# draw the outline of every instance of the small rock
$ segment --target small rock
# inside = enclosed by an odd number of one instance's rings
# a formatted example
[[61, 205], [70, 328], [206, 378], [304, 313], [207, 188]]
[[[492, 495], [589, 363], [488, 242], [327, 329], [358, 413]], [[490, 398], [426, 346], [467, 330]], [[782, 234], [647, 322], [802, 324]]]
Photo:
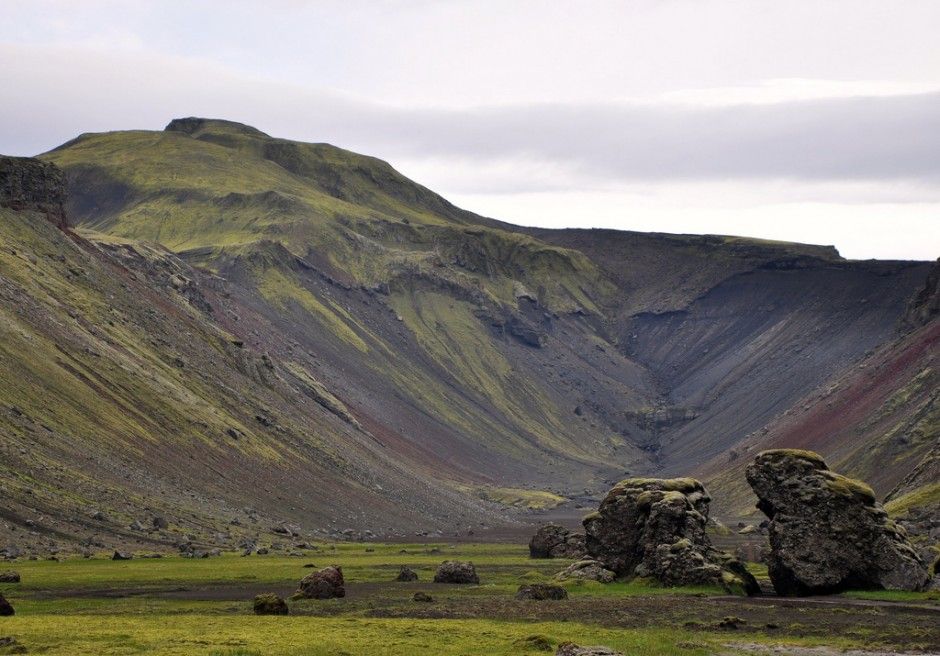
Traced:
[[414, 592], [414, 594], [411, 599], [416, 602], [426, 603], [430, 603], [434, 601], [432, 596], [424, 592]]
[[584, 559], [571, 565], [561, 572], [557, 574], [555, 578], [562, 581], [571, 579], [588, 580], [596, 581], [602, 583], [612, 583], [616, 577], [616, 573], [607, 569], [598, 561], [591, 559]]
[[285, 615], [289, 614], [289, 609], [284, 599], [272, 593], [257, 595], [253, 601], [253, 610], [256, 615]]
[[11, 570], [12, 571], [8, 571], [0, 573], [0, 583], [18, 583], [21, 581], [21, 577], [19, 573]]
[[624, 656], [622, 653], [605, 646], [589, 646], [583, 647], [571, 642], [566, 642], [559, 645], [554, 656]]
[[412, 570], [407, 566], [401, 566], [400, 572], [396, 578], [396, 581], [401, 582], [413, 582], [418, 580], [418, 574]]
[[519, 587], [515, 597], [518, 600], [562, 600], [568, 598], [568, 594], [565, 589], [557, 585], [547, 584], [527, 584]]
[[116, 550], [113, 554], [111, 559], [116, 561], [131, 560], [133, 557], [133, 555], [127, 552], [118, 551]]
[[447, 560], [443, 562], [438, 568], [434, 578], [434, 583], [473, 584], [479, 584], [479, 578], [472, 563]]

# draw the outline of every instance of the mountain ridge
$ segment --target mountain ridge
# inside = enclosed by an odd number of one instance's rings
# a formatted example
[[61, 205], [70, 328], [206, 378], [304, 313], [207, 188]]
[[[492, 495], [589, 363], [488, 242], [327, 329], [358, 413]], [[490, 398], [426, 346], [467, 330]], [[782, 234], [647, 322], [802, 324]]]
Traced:
[[[21, 409], [0, 425], [10, 446], [46, 425], [60, 433], [67, 424], [100, 462], [89, 465], [114, 487], [145, 490], [141, 452], [164, 449], [187, 462], [182, 488], [199, 499], [198, 508], [170, 493], [163, 509], [181, 529], [153, 537], [165, 545], [189, 530], [207, 544], [227, 530], [230, 541], [265, 538], [273, 523], [288, 522], [310, 536], [338, 535], [340, 517], [354, 530], [392, 536], [415, 530], [461, 531], [531, 518], [518, 510], [484, 500], [497, 497], [524, 506], [535, 493], [561, 496], [572, 508], [625, 475], [686, 472], [752, 434], [832, 376], [893, 339], [907, 303], [928, 275], [929, 263], [846, 261], [831, 248], [725, 237], [523, 228], [466, 213], [377, 160], [323, 145], [280, 141], [242, 124], [191, 118], [173, 121], [165, 132], [132, 131], [84, 135], [42, 156], [63, 169], [70, 194], [68, 239], [30, 224], [35, 214], [4, 210], [4, 241], [12, 245], [0, 265], [9, 310], [22, 298], [44, 299], [20, 329], [38, 344], [72, 344], [43, 375], [15, 348], [4, 356], [40, 388], [45, 375], [93, 395], [65, 425], [32, 401], [17, 384], [0, 386], [4, 405]], [[120, 428], [131, 478], [124, 484], [108, 462], [108, 431], [125, 421], [99, 393], [101, 373], [153, 369], [158, 378], [126, 379], [122, 399], [142, 395], [161, 428], [154, 434], [138, 428]], [[74, 532], [88, 524], [78, 504], [35, 503], [17, 486], [18, 517], [50, 515]], [[83, 504], [126, 518], [157, 512], [133, 493], [126, 504], [88, 493]], [[244, 480], [263, 480], [265, 506], [246, 520]], [[33, 254], [75, 250], [94, 286], [63, 264]], [[193, 340], [181, 341], [162, 314], [180, 307]], [[359, 479], [393, 491], [398, 510], [370, 503], [379, 491]], [[161, 393], [180, 400], [197, 423], [163, 407]], [[266, 463], [271, 450], [296, 458], [283, 472]], [[128, 540], [140, 536], [111, 524], [101, 530]], [[77, 475], [59, 454], [45, 464]], [[43, 440], [40, 456], [59, 453]], [[55, 470], [29, 471], [39, 481]]]

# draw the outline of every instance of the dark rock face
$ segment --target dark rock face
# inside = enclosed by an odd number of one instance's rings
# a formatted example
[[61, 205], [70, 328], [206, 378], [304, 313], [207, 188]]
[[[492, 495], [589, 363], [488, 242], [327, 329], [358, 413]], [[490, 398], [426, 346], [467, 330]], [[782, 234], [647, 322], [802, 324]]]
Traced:
[[45, 213], [50, 220], [63, 229], [66, 225], [65, 205], [66, 195], [65, 178], [63, 173], [56, 165], [32, 158], [25, 158], [0, 156], [0, 207], [7, 207], [16, 210], [33, 210]]
[[940, 258], [934, 264], [929, 273], [924, 287], [917, 292], [910, 301], [903, 317], [900, 322], [902, 330], [912, 330], [928, 324], [940, 314]]
[[297, 596], [304, 598], [321, 599], [340, 598], [345, 596], [344, 580], [341, 567], [333, 565], [309, 574], [301, 580]]
[[516, 600], [561, 600], [569, 598], [566, 590], [560, 586], [548, 584], [530, 584], [520, 586], [516, 594]]
[[396, 578], [396, 581], [401, 582], [413, 582], [418, 580], [418, 575], [412, 570], [406, 566], [402, 566], [398, 575]]
[[550, 523], [539, 528], [529, 543], [530, 558], [580, 558], [585, 554], [584, 534], [573, 533], [561, 526], [554, 523]]
[[602, 646], [591, 646], [583, 647], [571, 642], [566, 642], [559, 645], [554, 656], [623, 656], [623, 654], [608, 647]]
[[19, 573], [15, 571], [8, 571], [0, 573], [0, 583], [18, 583], [21, 581], [21, 577]]
[[448, 561], [444, 561], [438, 568], [434, 578], [434, 583], [475, 584], [479, 584], [479, 578], [472, 563], [468, 562]]
[[5, 598], [1, 593], [0, 595], [0, 616], [11, 616], [15, 614], [15, 611], [13, 607]]
[[603, 500], [598, 511], [585, 518], [586, 546], [589, 555], [620, 576], [652, 577], [667, 585], [718, 585], [731, 592], [757, 594], [760, 586], [740, 561], [712, 547], [705, 530], [710, 498], [700, 482], [693, 479], [627, 479], [615, 486]]
[[118, 561], [121, 560], [131, 560], [133, 557], [133, 555], [129, 553], [120, 551], [115, 551], [112, 556], [112, 560]]
[[922, 590], [928, 583], [927, 568], [907, 538], [903, 529], [890, 520], [868, 485], [830, 471], [821, 457], [812, 452], [786, 449], [761, 452], [746, 470], [747, 479], [758, 498], [758, 508], [769, 517], [770, 552], [768, 570], [775, 589], [781, 595], [828, 594], [852, 588], [869, 588], [899, 590]]
[[289, 614], [289, 609], [284, 599], [273, 593], [257, 595], [253, 601], [253, 609], [255, 614], [260, 615], [285, 615]]

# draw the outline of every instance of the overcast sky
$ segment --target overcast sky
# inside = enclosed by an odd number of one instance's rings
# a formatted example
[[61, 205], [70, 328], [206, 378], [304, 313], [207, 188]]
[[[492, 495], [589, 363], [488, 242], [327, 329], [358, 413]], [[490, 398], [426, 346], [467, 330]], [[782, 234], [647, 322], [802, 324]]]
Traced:
[[387, 159], [399, 170], [468, 209], [514, 223], [742, 235], [836, 245], [845, 257], [935, 259], [940, 251], [940, 1], [774, 0], [499, 1], [356, 1], [178, 2], [0, 0], [0, 154], [40, 154], [82, 132], [135, 128], [160, 129], [174, 117], [196, 115], [243, 121], [275, 136], [330, 143]]

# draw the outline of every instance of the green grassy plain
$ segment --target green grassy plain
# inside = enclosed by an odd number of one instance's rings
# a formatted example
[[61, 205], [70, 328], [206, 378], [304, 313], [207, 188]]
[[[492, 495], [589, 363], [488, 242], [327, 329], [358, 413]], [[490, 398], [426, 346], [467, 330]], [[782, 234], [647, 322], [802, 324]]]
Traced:
[[[113, 655], [154, 654], [214, 656], [354, 654], [518, 654], [551, 652], [559, 641], [572, 640], [582, 644], [604, 644], [634, 655], [702, 655], [725, 649], [730, 635], [717, 627], [710, 600], [727, 599], [721, 590], [704, 588], [662, 588], [639, 582], [606, 585], [565, 583], [571, 597], [567, 602], [525, 602], [512, 598], [520, 583], [549, 581], [567, 562], [529, 559], [525, 546], [502, 544], [341, 544], [321, 546], [303, 558], [276, 555], [241, 557], [231, 554], [205, 559], [165, 558], [112, 561], [105, 557], [9, 563], [23, 576], [21, 584], [0, 584], [0, 590], [16, 607], [17, 615], [0, 619], [0, 636], [12, 636], [31, 653], [55, 655], [90, 654]], [[329, 601], [291, 600], [291, 616], [254, 616], [250, 599], [261, 590], [289, 595], [301, 577], [312, 571], [307, 565], [341, 564], [347, 583], [348, 597]], [[788, 634], [767, 635], [753, 630], [747, 634], [747, 643], [855, 645], [872, 640], [872, 630], [863, 626], [861, 617], [859, 629], [844, 635], [806, 635], [801, 622]], [[430, 583], [436, 565], [448, 558], [474, 561], [482, 581], [480, 586], [447, 586]], [[420, 575], [417, 583], [393, 583], [399, 567], [407, 564]], [[429, 591], [436, 601], [418, 605], [410, 599], [415, 590]], [[928, 595], [907, 596], [902, 601], [931, 601]]]

